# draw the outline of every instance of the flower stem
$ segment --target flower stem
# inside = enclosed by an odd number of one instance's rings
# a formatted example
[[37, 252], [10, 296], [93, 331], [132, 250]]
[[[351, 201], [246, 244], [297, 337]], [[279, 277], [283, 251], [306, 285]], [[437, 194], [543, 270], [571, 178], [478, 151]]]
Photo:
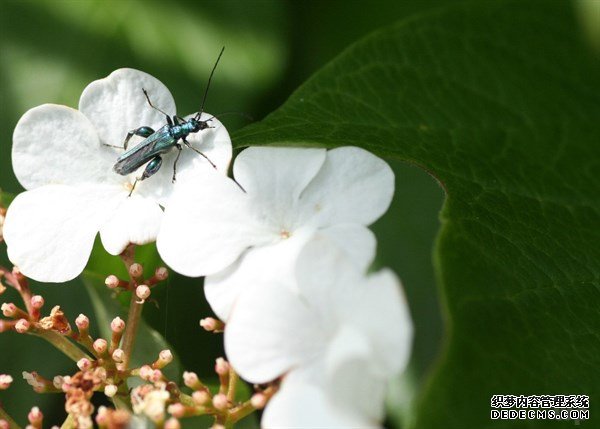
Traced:
[[123, 365], [124, 369], [128, 369], [133, 348], [143, 308], [143, 304], [138, 302], [138, 299], [134, 292], [132, 294], [130, 304], [122, 346], [124, 352]]
[[21, 428], [0, 405], [0, 419], [4, 420], [9, 423], [9, 428], [14, 429], [21, 429]]
[[44, 339], [50, 343], [55, 347], [66, 355], [71, 359], [76, 362], [83, 358], [90, 358], [86, 353], [73, 343], [63, 336], [54, 331], [48, 330], [35, 330], [30, 334], [40, 337]]
[[75, 420], [72, 414], [68, 414], [67, 418], [65, 420], [61, 426], [61, 429], [76, 429]]
[[251, 401], [248, 400], [234, 410], [230, 412], [228, 421], [232, 423], [237, 422], [250, 414], [255, 411], [255, 408], [252, 406]]
[[239, 377], [235, 371], [230, 366], [229, 375], [229, 382], [227, 394], [227, 398], [229, 402], [233, 402], [235, 398], [237, 383], [239, 379]]

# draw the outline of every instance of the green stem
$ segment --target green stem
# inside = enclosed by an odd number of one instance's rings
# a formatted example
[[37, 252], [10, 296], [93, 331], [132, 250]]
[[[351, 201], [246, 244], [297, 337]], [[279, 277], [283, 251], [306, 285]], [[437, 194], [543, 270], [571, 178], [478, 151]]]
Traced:
[[75, 420], [71, 413], [69, 414], [61, 426], [61, 429], [75, 429], [76, 427]]
[[232, 423], [238, 422], [240, 420], [254, 412], [255, 410], [250, 401], [248, 400], [240, 406], [234, 410], [230, 412], [228, 421]]
[[129, 311], [126, 323], [126, 327], [123, 339], [122, 348], [124, 352], [123, 366], [125, 370], [129, 367], [130, 360], [133, 349], [138, 328], [141, 317], [143, 306], [143, 304], [137, 302], [137, 297], [134, 291], [132, 293]]
[[44, 339], [50, 343], [55, 347], [66, 355], [71, 359], [76, 362], [83, 358], [91, 358], [86, 353], [73, 343], [67, 338], [61, 335], [54, 331], [46, 330], [35, 330], [30, 334], [40, 337]]
[[9, 428], [14, 429], [21, 429], [21, 428], [0, 405], [0, 419], [4, 420], [9, 423]]
[[234, 401], [236, 392], [237, 383], [239, 379], [239, 377], [235, 371], [230, 366], [229, 375], [229, 382], [227, 396], [228, 401], [231, 403]]

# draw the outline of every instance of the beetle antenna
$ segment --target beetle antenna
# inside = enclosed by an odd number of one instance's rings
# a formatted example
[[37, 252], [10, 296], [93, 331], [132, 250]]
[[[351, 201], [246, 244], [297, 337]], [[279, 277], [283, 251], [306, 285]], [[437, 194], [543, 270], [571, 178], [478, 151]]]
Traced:
[[199, 120], [201, 116], [202, 115], [209, 88], [210, 86], [213, 75], [221, 57], [224, 51], [225, 47], [223, 46], [217, 59], [209, 76], [208, 82], [205, 90], [201, 106], [200, 112], [198, 112], [196, 116]]
[[218, 115], [214, 115], [205, 121], [207, 122], [213, 119], [214, 118], [219, 119], [224, 116], [233, 115], [241, 116], [242, 117], [249, 120], [250, 121], [254, 121], [254, 119], [251, 115], [241, 112], [233, 111], [229, 111], [231, 112], [225, 112]]

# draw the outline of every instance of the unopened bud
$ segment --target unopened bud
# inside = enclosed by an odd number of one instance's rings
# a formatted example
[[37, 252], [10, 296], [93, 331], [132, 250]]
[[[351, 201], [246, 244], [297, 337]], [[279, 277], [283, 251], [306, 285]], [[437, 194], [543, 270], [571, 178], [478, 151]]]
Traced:
[[101, 338], [94, 341], [93, 346], [94, 351], [99, 355], [100, 355], [104, 354], [107, 350], [108, 346], [107, 340]]
[[92, 364], [92, 363], [89, 359], [85, 358], [83, 358], [76, 362], [78, 367], [81, 371], [85, 371], [91, 368]]
[[44, 298], [40, 295], [35, 295], [31, 297], [30, 302], [31, 306], [35, 309], [39, 309], [38, 310], [43, 307], [44, 303]]
[[28, 331], [30, 327], [30, 323], [25, 319], [19, 319], [15, 325], [15, 331], [19, 333], [24, 333]]
[[144, 301], [150, 296], [151, 292], [150, 288], [146, 285], [142, 284], [143, 285], [138, 286], [135, 291], [136, 295], [141, 301], [142, 302]]
[[58, 375], [54, 377], [52, 381], [53, 386], [58, 389], [62, 389], [62, 387], [64, 383], [64, 377], [59, 375]]
[[206, 404], [210, 401], [211, 397], [209, 392], [205, 390], [199, 390], [192, 393], [192, 398], [195, 404], [201, 406]]
[[164, 429], [181, 429], [181, 425], [178, 419], [171, 417], [166, 421], [164, 425]]
[[118, 387], [115, 385], [109, 384], [104, 387], [104, 392], [106, 396], [112, 398], [117, 393]]
[[168, 364], [172, 362], [173, 358], [172, 352], [170, 350], [166, 349], [162, 350], [159, 354], [159, 358], [154, 362], [153, 367], [159, 369], [161, 369], [168, 365]]
[[111, 330], [116, 333], [122, 333], [125, 328], [125, 322], [119, 317], [117, 317], [112, 320], [111, 325]]
[[195, 390], [202, 388], [203, 386], [198, 377], [196, 373], [188, 371], [184, 371], [183, 376], [184, 384], [188, 387]]
[[5, 419], [0, 419], [0, 429], [10, 429], [10, 425], [9, 425], [8, 421], [4, 420]]
[[138, 263], [134, 263], [129, 267], [129, 272], [130, 276], [134, 278], [138, 278], [142, 276], [143, 272], [143, 266]]
[[4, 390], [8, 389], [8, 388], [13, 381], [13, 380], [12, 376], [5, 374], [0, 374], [0, 390]]
[[3, 303], [0, 308], [2, 312], [5, 317], [14, 317], [17, 313], [17, 308], [15, 304], [13, 303]]
[[161, 380], [162, 380], [163, 376], [162, 371], [158, 369], [154, 369], [150, 375], [149, 377], [149, 381], [156, 383], [157, 382]]
[[176, 404], [169, 405], [167, 409], [168, 413], [172, 415], [173, 417], [177, 418], [181, 418], [185, 416], [185, 412], [186, 410], [184, 405], [180, 403], [174, 403]]
[[122, 362], [124, 358], [124, 352], [122, 349], [118, 348], [114, 350], [112, 354], [112, 359], [116, 362]]
[[252, 396], [250, 401], [252, 406], [256, 409], [263, 409], [265, 406], [267, 402], [267, 396], [261, 393], [257, 393], [253, 395]]
[[105, 284], [108, 288], [113, 289], [117, 288], [119, 286], [119, 282], [120, 282], [117, 276], [113, 275], [109, 275], [105, 280]]
[[223, 358], [221, 357], [216, 359], [215, 370], [216, 373], [220, 375], [226, 375], [229, 371], [230, 368], [229, 363]]
[[78, 328], [78, 329], [83, 330], [88, 329], [89, 325], [89, 318], [83, 314], [81, 314], [76, 318], [75, 323]]
[[149, 381], [153, 374], [153, 370], [151, 366], [147, 365], [143, 365], [139, 370], [139, 374], [140, 378]]
[[225, 324], [219, 320], [216, 319], [211, 317], [207, 317], [200, 320], [200, 326], [207, 331], [212, 332], [221, 332], [225, 329]]
[[33, 407], [28, 414], [28, 419], [31, 424], [40, 427], [43, 420], [43, 415], [39, 408], [40, 407]]
[[212, 402], [215, 409], [222, 411], [226, 410], [228, 405], [228, 400], [226, 395], [221, 393], [214, 395]]
[[166, 267], [160, 267], [155, 270], [155, 276], [158, 281], [163, 281], [167, 279], [168, 277], [168, 271]]

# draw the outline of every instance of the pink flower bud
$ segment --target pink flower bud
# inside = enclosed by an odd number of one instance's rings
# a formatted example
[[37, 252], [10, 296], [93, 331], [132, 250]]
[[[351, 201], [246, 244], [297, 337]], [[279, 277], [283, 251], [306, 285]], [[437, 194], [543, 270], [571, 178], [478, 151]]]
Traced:
[[101, 338], [94, 341], [93, 346], [94, 351], [99, 355], [103, 354], [107, 351], [108, 345], [107, 341]]
[[160, 267], [155, 270], [155, 276], [158, 281], [163, 281], [167, 279], [168, 277], [168, 271], [166, 267]]
[[139, 370], [139, 377], [143, 379], [149, 381], [152, 376], [154, 371], [151, 366], [147, 365], [143, 365]]
[[216, 373], [220, 375], [226, 375], [229, 371], [230, 368], [229, 363], [223, 358], [221, 357], [216, 359], [215, 370]]
[[117, 317], [112, 320], [111, 325], [111, 330], [116, 333], [122, 333], [125, 328], [125, 322], [119, 317]]
[[29, 422], [33, 425], [38, 425], [42, 422], [43, 418], [43, 415], [39, 408], [40, 407], [33, 407], [28, 414], [28, 418]]
[[24, 333], [28, 331], [30, 327], [30, 323], [25, 319], [19, 319], [15, 325], [15, 331], [19, 333]]
[[117, 288], [119, 286], [119, 282], [120, 282], [117, 276], [113, 275], [109, 275], [105, 280], [105, 284], [108, 288], [113, 289]]
[[176, 418], [180, 418], [185, 416], [185, 412], [186, 410], [184, 405], [180, 403], [176, 403], [169, 406], [168, 406], [167, 410], [169, 414]]
[[122, 349], [118, 348], [114, 350], [112, 354], [112, 359], [116, 362], [122, 362], [124, 358], [124, 352]]
[[17, 308], [15, 304], [13, 303], [3, 303], [0, 308], [2, 312], [5, 317], [14, 317], [17, 313]]
[[201, 387], [202, 386], [200, 381], [196, 373], [187, 371], [184, 371], [183, 376], [184, 384], [188, 387], [193, 389], [197, 389]]
[[112, 398], [117, 393], [118, 387], [115, 385], [109, 384], [104, 387], [104, 392], [106, 396]]
[[54, 377], [52, 383], [54, 387], [58, 389], [62, 389], [62, 386], [64, 382], [64, 377], [59, 375], [58, 375]]
[[44, 303], [44, 298], [40, 295], [35, 295], [31, 297], [30, 302], [31, 306], [35, 309], [39, 309], [38, 310], [43, 307]]
[[164, 429], [181, 429], [181, 425], [179, 421], [175, 418], [172, 417], [167, 420], [164, 425]]
[[8, 389], [8, 388], [13, 381], [13, 379], [10, 375], [4, 374], [0, 374], [0, 390], [4, 390]]
[[256, 409], [263, 409], [265, 406], [267, 402], [267, 396], [261, 393], [257, 393], [251, 396], [251, 405]]
[[195, 404], [198, 405], [203, 405], [207, 404], [210, 400], [210, 394], [208, 391], [204, 390], [200, 390], [192, 393], [192, 398]]
[[143, 272], [143, 266], [138, 263], [134, 263], [130, 266], [129, 270], [129, 274], [134, 278], [138, 278], [142, 276]]
[[143, 284], [137, 287], [135, 292], [137, 297], [143, 302], [145, 300], [150, 296], [151, 292], [150, 288], [146, 285]]
[[222, 411], [226, 410], [228, 406], [228, 400], [226, 395], [221, 393], [214, 395], [212, 402], [215, 409]]
[[10, 425], [9, 425], [8, 421], [4, 420], [5, 419], [0, 419], [0, 429], [10, 429]]
[[168, 363], [172, 362], [173, 358], [172, 352], [168, 349], [164, 349], [166, 350], [162, 350], [159, 354], [159, 359]]
[[88, 329], [89, 325], [89, 318], [83, 314], [81, 314], [76, 318], [75, 323], [78, 328], [78, 329], [83, 330]]
[[162, 371], [158, 369], [154, 369], [150, 375], [149, 377], [149, 381], [156, 383], [157, 382], [161, 380], [162, 380], [163, 376]]
[[89, 359], [85, 358], [83, 358], [76, 362], [78, 367], [81, 371], [85, 371], [91, 368], [92, 364], [92, 363]]

